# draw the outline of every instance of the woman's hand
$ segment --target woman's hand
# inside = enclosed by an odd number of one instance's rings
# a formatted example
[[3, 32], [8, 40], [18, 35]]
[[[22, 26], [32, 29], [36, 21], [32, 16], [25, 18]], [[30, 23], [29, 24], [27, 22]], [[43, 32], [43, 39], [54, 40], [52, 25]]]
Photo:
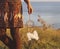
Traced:
[[31, 13], [32, 15], [33, 9], [30, 3], [29, 3], [27, 7], [28, 8], [28, 12], [30, 15]]

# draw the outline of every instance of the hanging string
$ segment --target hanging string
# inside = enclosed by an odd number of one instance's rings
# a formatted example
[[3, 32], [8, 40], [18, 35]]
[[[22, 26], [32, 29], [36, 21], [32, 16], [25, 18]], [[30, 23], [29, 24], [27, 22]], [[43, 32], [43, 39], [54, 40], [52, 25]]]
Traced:
[[28, 14], [28, 21], [30, 21], [30, 14]]
[[[28, 14], [28, 21], [30, 21], [30, 14]], [[27, 32], [29, 32], [29, 25], [27, 28]]]

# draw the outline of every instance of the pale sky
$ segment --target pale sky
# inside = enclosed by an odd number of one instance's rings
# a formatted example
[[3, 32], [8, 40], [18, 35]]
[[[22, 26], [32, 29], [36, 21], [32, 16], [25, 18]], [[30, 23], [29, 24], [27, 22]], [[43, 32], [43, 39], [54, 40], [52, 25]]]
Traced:
[[44, 3], [44, 1], [48, 2], [51, 1], [49, 2], [54, 1], [60, 1], [60, 0], [29, 0], [32, 1], [37, 1], [35, 2], [43, 1]]
[[[60, 2], [60, 0], [31, 0], [29, 1], [38, 2]], [[23, 1], [24, 0], [22, 0], [22, 1]]]

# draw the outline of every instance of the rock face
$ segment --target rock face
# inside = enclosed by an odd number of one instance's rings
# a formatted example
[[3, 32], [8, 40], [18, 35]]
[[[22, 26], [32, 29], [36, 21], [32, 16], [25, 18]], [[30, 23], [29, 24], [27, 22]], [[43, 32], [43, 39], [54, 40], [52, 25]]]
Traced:
[[32, 40], [33, 39], [38, 40], [39, 38], [38, 34], [36, 30], [34, 30], [33, 33], [29, 32], [27, 33], [28, 41]]

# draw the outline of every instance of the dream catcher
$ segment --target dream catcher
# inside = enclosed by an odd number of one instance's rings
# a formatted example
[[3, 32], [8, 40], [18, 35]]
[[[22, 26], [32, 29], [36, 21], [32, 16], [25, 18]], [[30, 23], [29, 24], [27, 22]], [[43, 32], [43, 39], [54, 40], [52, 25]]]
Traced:
[[27, 28], [27, 32], [31, 32], [33, 27], [34, 27], [34, 22], [35, 21], [31, 20], [31, 15], [28, 15], [28, 21], [26, 23]]
[[34, 29], [34, 21], [31, 20], [31, 16], [30, 14], [28, 20], [26, 24], [27, 24], [27, 33], [28, 41], [32, 40], [33, 39], [38, 40], [39, 38], [37, 31]]

